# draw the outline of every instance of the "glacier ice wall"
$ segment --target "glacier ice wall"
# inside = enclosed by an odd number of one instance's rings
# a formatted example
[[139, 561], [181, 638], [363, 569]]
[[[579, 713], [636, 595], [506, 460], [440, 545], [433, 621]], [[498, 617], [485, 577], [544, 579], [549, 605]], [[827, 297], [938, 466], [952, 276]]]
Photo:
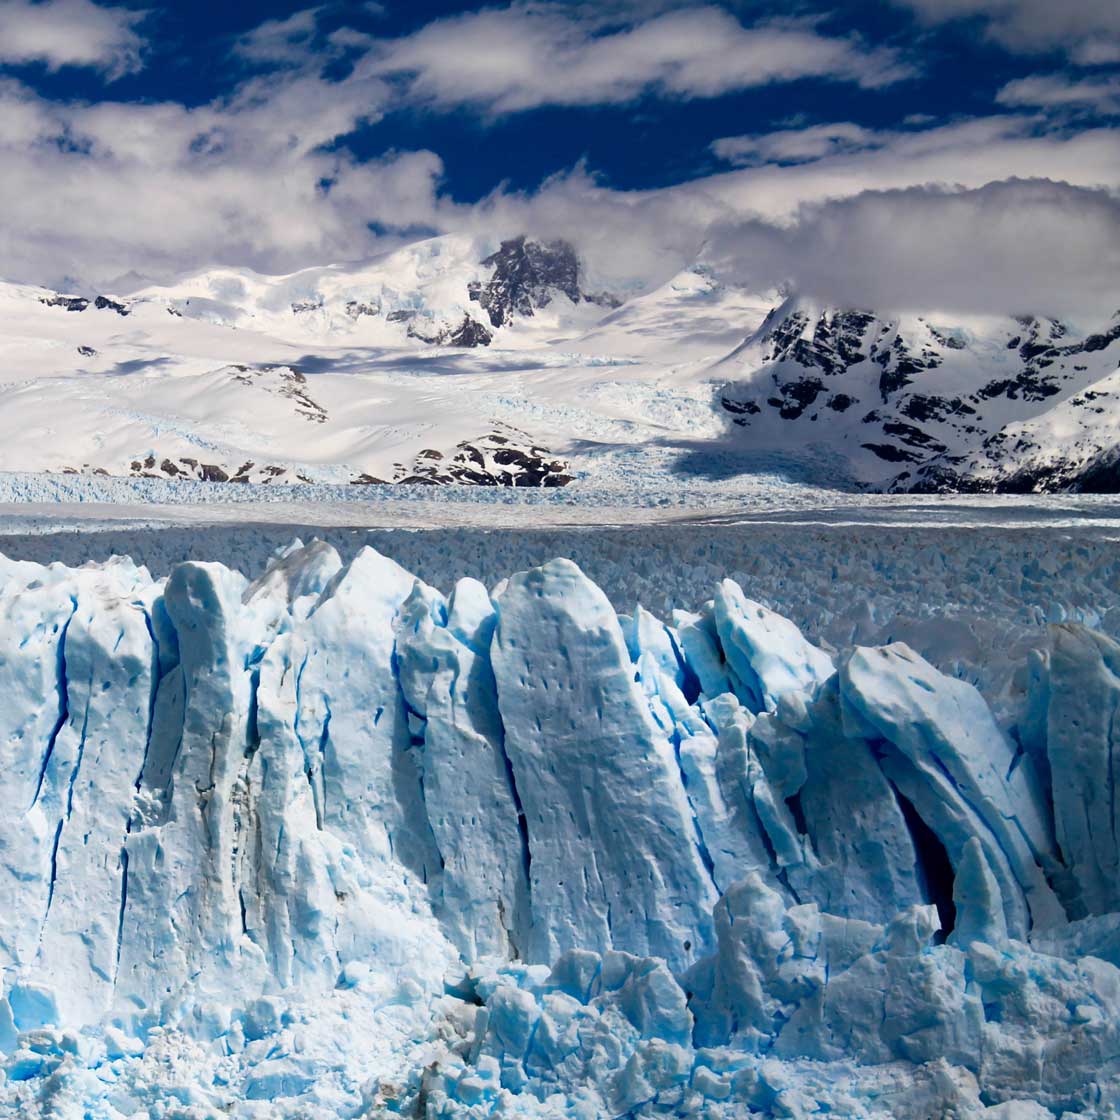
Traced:
[[1083, 625], [1059, 624], [1022, 669], [1024, 699], [1013, 723], [998, 721], [973, 685], [944, 675], [905, 644], [826, 651], [726, 579], [698, 612], [620, 614], [572, 561], [555, 560], [488, 588], [462, 578], [447, 597], [370, 548], [345, 563], [330, 545], [285, 548], [255, 582], [219, 564], [186, 562], [158, 582], [127, 559], [76, 569], [0, 559], [0, 768], [7, 810], [0, 822], [1, 1115], [86, 1116], [181, 1115], [597, 1115], [1106, 1116], [1120, 1103], [1120, 943], [1115, 752], [1120, 749], [1120, 645]]

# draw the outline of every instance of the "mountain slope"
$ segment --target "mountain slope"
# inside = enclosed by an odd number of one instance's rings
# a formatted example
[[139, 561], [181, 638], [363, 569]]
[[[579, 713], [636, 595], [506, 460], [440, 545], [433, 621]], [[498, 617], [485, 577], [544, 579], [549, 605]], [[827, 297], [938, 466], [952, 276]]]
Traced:
[[272, 484], [298, 480], [375, 484], [408, 481], [494, 485], [673, 485], [680, 477], [709, 478], [733, 492], [736, 472], [793, 469], [825, 483], [902, 491], [1117, 489], [1120, 313], [1105, 324], [938, 314], [891, 315], [818, 306], [806, 299], [737, 287], [702, 262], [621, 302], [589, 281], [571, 245], [517, 237], [496, 243], [459, 235], [428, 239], [359, 265], [317, 268], [278, 278], [223, 268], [130, 295], [58, 293], [19, 285], [0, 285], [0, 469], [92, 472]]
[[860, 483], [893, 490], [1049, 489], [1103, 485], [1105, 475], [1086, 475], [1092, 462], [1117, 444], [1115, 376], [1120, 360], [1120, 313], [1100, 329], [1085, 332], [1058, 320], [978, 318], [960, 320], [929, 316], [884, 317], [868, 312], [821, 308], [793, 297], [771, 313], [758, 330], [713, 369], [729, 377], [720, 394], [720, 405], [756, 447], [799, 447], [834, 454]]

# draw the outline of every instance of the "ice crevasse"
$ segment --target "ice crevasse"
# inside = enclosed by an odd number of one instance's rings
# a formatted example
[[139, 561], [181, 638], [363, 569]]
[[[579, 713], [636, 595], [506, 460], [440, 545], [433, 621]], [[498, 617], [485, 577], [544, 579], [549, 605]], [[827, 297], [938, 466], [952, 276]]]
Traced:
[[1120, 1107], [1120, 854], [1116, 833], [1120, 739], [1120, 645], [1081, 625], [1059, 625], [1024, 667], [1021, 713], [1001, 725], [972, 685], [944, 675], [905, 644], [827, 651], [726, 580], [699, 613], [620, 615], [574, 563], [558, 559], [489, 588], [465, 578], [446, 596], [369, 548], [344, 565], [329, 545], [294, 543], [254, 583], [218, 564], [183, 563], [161, 582], [125, 558], [77, 569], [0, 560], [0, 1064], [0, 1116], [81, 1118], [622, 1116], [1107, 1117]]

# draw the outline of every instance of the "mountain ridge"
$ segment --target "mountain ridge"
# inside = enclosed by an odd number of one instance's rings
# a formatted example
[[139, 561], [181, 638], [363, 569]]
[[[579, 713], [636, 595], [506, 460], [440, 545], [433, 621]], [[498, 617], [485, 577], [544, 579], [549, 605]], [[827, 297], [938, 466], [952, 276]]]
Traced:
[[[1116, 486], [1107, 474], [1087, 475], [1089, 463], [1113, 451], [1117, 438], [1112, 409], [1099, 402], [1115, 399], [1114, 375], [1120, 360], [1120, 312], [1102, 329], [1081, 331], [1058, 319], [989, 316], [946, 325], [945, 318], [923, 315], [881, 316], [874, 312], [821, 308], [792, 296], [716, 368], [731, 375], [720, 391], [720, 407], [759, 443], [783, 447], [800, 440], [833, 447], [851, 461], [858, 479], [872, 489], [921, 492], [1025, 491]], [[819, 425], [810, 435], [802, 431], [806, 424]], [[1070, 438], [1070, 427], [1079, 427], [1079, 439]]]
[[[314, 268], [275, 278], [237, 269], [214, 269], [166, 287], [85, 296], [0, 284], [0, 393], [8, 426], [0, 425], [0, 469], [69, 471], [246, 482], [341, 481], [370, 484], [417, 480], [490, 485], [553, 485], [602, 481], [605, 462], [659, 447], [690, 448], [696, 455], [776, 453], [810, 463], [829, 457], [857, 487], [903, 493], [1120, 489], [1120, 314], [1089, 327], [1046, 317], [908, 313], [824, 306], [791, 292], [758, 292], [728, 281], [703, 261], [647, 291], [621, 297], [591, 289], [572, 245], [519, 235], [496, 242], [455, 234], [418, 242], [359, 265]], [[612, 478], [621, 486], [643, 459]]]

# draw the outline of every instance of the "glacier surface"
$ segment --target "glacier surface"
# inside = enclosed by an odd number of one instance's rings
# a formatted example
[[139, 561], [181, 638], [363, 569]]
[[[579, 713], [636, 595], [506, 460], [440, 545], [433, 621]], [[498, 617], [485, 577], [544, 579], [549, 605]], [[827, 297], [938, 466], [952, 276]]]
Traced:
[[822, 644], [732, 579], [711, 579], [705, 600], [657, 616], [639, 606], [625, 613], [571, 560], [553, 560], [487, 585], [462, 577], [445, 594], [370, 547], [345, 558], [326, 541], [286, 546], [254, 578], [220, 564], [188, 560], [159, 578], [124, 557], [76, 568], [0, 558], [0, 747], [6, 811], [0, 825], [0, 1115], [84, 1120], [416, 1116], [963, 1117], [1115, 1116], [1120, 1100], [1120, 894], [1116, 832], [1120, 738], [1120, 644], [1080, 621], [1059, 621], [1024, 653], [1014, 688], [996, 705], [970, 682], [944, 673], [904, 642]]

